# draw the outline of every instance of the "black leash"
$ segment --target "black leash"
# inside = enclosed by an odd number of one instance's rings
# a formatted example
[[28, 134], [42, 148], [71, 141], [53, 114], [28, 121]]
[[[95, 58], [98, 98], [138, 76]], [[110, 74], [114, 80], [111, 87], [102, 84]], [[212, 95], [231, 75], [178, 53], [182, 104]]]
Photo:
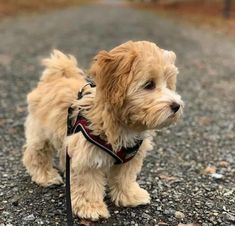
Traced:
[[[72, 211], [71, 199], [70, 180], [70, 157], [68, 154], [68, 148], [66, 145], [66, 200], [67, 218], [67, 225], [69, 226], [73, 226], [74, 224], [73, 216]], [[73, 126], [72, 125], [72, 121], [71, 117], [73, 110], [70, 106], [68, 109], [67, 122], [67, 136], [71, 135], [72, 133]], [[87, 78], [88, 82], [79, 92], [78, 95], [78, 99], [80, 99], [83, 97], [83, 93], [85, 86], [90, 85], [91, 87], [95, 87], [95, 83], [91, 80], [90, 79], [88, 80]], [[83, 224], [78, 224], [81, 225], [85, 225]]]
[[[67, 224], [68, 226], [72, 226], [74, 225], [73, 218], [71, 202], [70, 182], [70, 156], [68, 154], [68, 146], [66, 146], [66, 200], [67, 218]], [[73, 110], [70, 106], [68, 109], [67, 122], [67, 135], [68, 137], [71, 133], [72, 128], [71, 125], [72, 125], [71, 120], [71, 115]]]
[[[66, 145], [66, 198], [67, 222], [67, 226], [74, 226], [74, 222], [72, 210], [71, 199], [70, 179], [70, 157], [68, 153], [68, 148]], [[69, 134], [70, 136], [72, 132], [71, 121], [70, 117], [72, 113], [73, 109], [71, 107], [68, 109], [67, 126], [67, 137]], [[78, 226], [85, 226], [84, 224], [80, 223], [79, 222]]]
[[70, 184], [70, 156], [69, 158], [67, 147], [66, 148], [66, 201], [67, 217], [67, 224], [68, 226], [72, 226], [74, 225], [72, 211], [71, 201]]
[[[74, 221], [72, 211], [71, 200], [70, 183], [70, 158], [67, 151], [67, 147], [66, 149], [66, 201], [67, 217], [67, 226], [74, 226]], [[85, 224], [81, 223], [79, 223], [78, 226], [86, 226]], [[79, 219], [78, 216], [77, 218]]]

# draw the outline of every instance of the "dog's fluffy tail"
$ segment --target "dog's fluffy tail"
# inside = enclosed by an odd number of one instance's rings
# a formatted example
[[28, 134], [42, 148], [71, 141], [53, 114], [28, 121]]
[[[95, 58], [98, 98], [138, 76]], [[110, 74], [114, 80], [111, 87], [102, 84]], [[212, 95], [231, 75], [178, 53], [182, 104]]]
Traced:
[[47, 67], [46, 68], [43, 73], [41, 79], [41, 81], [46, 82], [55, 81], [53, 80], [58, 79], [62, 77], [72, 78], [73, 77], [83, 76], [84, 72], [77, 66], [77, 62], [74, 56], [70, 55], [66, 55], [61, 52], [58, 50], [54, 50], [51, 54], [50, 58], [42, 59], [42, 64]]

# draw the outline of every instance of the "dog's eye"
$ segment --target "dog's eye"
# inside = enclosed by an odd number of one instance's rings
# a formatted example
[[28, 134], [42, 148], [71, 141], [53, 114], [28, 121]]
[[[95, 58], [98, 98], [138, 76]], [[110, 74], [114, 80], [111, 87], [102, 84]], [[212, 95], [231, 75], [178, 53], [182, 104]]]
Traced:
[[144, 89], [148, 90], [152, 90], [155, 89], [156, 85], [154, 81], [152, 80], [147, 82], [146, 82], [144, 86]]

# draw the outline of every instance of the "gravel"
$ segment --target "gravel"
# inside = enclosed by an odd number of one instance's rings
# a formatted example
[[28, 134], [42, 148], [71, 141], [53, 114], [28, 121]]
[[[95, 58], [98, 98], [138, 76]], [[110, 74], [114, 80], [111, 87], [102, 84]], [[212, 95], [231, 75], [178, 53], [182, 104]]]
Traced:
[[[148, 40], [156, 42], [163, 48], [174, 50], [178, 56], [177, 61], [180, 72], [178, 79], [178, 90], [186, 104], [184, 119], [176, 126], [165, 129], [157, 133], [155, 150], [150, 153], [144, 163], [143, 169], [139, 176], [139, 184], [150, 192], [152, 200], [150, 205], [133, 208], [120, 208], [111, 203], [110, 198], [105, 198], [112, 216], [107, 220], [99, 221], [94, 225], [143, 225], [147, 226], [164, 225], [174, 226], [180, 223], [185, 224], [193, 223], [200, 226], [235, 226], [235, 103], [234, 99], [235, 81], [235, 42], [227, 37], [207, 30], [178, 23], [170, 19], [162, 18], [155, 14], [116, 6], [92, 5], [81, 8], [71, 8], [40, 15], [36, 14], [3, 20], [0, 23], [0, 132], [0, 176], [1, 180], [0, 189], [0, 226], [12, 225], [16, 226], [33, 225], [66, 225], [66, 215], [64, 195], [64, 185], [47, 188], [42, 188], [32, 183], [21, 162], [22, 153], [21, 148], [24, 142], [24, 130], [23, 125], [26, 114], [26, 107], [25, 96], [35, 85], [42, 69], [38, 63], [41, 57], [48, 55], [52, 48], [56, 48], [77, 56], [81, 65], [87, 67], [90, 60], [98, 50], [111, 48], [127, 40]], [[217, 177], [207, 174], [204, 169], [208, 166], [215, 166]]]
[[180, 219], [184, 219], [185, 217], [184, 213], [180, 212], [181, 211], [176, 211], [174, 215], [176, 217], [174, 218]]

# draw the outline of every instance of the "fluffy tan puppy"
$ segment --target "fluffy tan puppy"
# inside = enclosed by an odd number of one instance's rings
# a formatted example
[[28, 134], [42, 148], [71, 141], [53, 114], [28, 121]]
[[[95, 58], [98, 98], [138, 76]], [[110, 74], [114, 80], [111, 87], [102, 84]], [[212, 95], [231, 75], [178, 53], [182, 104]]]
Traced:
[[[108, 183], [112, 200], [119, 206], [135, 206], [150, 203], [150, 197], [148, 192], [140, 187], [136, 181], [137, 175], [140, 171], [147, 150], [152, 149], [152, 138], [154, 130], [167, 126], [177, 121], [182, 114], [183, 104], [180, 96], [175, 92], [177, 69], [174, 64], [176, 57], [173, 52], [161, 49], [153, 43], [145, 41], [134, 42], [130, 41], [119, 46], [109, 51], [101, 51], [95, 58], [90, 70], [91, 75], [95, 81], [96, 88], [85, 87], [85, 92], [90, 92], [80, 100], [76, 100], [78, 91], [86, 84], [83, 71], [78, 68], [74, 57], [65, 55], [55, 50], [51, 57], [43, 61], [46, 68], [37, 87], [27, 97], [29, 113], [25, 125], [26, 142], [24, 150], [23, 162], [33, 181], [42, 186], [62, 183], [62, 178], [54, 167], [52, 159], [54, 150], [58, 151], [60, 158], [60, 165], [63, 170], [65, 166], [65, 146], [68, 145], [68, 152], [71, 159], [71, 196], [73, 213], [80, 217], [95, 220], [109, 217], [109, 212], [104, 202], [105, 186]], [[113, 147], [114, 151], [122, 147], [133, 147], [138, 139], [144, 139], [135, 157], [125, 164], [114, 165], [114, 159], [102, 150], [85, 139], [81, 132], [67, 137], [66, 132], [67, 126], [66, 121], [68, 107], [73, 104], [75, 112], [79, 112], [89, 120], [93, 135], [98, 135]]]

